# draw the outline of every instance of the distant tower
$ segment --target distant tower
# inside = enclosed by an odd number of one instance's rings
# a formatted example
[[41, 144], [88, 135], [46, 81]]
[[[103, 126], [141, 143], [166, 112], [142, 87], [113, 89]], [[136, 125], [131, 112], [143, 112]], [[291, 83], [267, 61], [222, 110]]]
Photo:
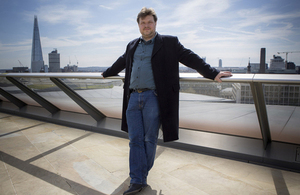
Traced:
[[32, 46], [31, 63], [31, 72], [39, 72], [44, 71], [44, 63], [42, 53], [42, 51], [40, 37], [38, 25], [37, 16], [34, 16], [34, 24], [33, 33]]
[[50, 53], [48, 54], [49, 58], [49, 72], [61, 72], [60, 65], [60, 55], [57, 51], [57, 49], [55, 49]]
[[219, 59], [219, 68], [222, 68], [222, 59]]
[[247, 69], [247, 73], [251, 73], [251, 69], [250, 60], [250, 56], [249, 59]]
[[266, 57], [266, 48], [261, 48], [260, 64], [259, 74], [260, 73], [265, 73], [266, 67], [265, 59]]

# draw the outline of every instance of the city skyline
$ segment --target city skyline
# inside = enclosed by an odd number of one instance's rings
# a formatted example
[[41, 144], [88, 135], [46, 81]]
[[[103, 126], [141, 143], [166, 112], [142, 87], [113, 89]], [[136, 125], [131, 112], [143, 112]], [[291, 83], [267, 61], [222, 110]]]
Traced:
[[[140, 1], [97, 1], [93, 0], [85, 1], [72, 1], [66, 0], [57, 2], [42, 0], [31, 0], [27, 1], [15, 0], [2, 2], [0, 8], [0, 23], [1, 27], [0, 36], [0, 69], [10, 68], [20, 66], [19, 61], [25, 66], [30, 67], [34, 14], [38, 17], [43, 56], [45, 64], [49, 65], [48, 54], [56, 47], [61, 55], [61, 68], [67, 65], [71, 60], [71, 65], [78, 63], [79, 67], [100, 66], [109, 66], [125, 51], [127, 43], [140, 35], [136, 21], [136, 15], [143, 6], [154, 8], [158, 16], [157, 32], [161, 34], [176, 35], [184, 46], [191, 49], [201, 57], [206, 57], [206, 62], [217, 68], [220, 58], [224, 67], [229, 66], [246, 67], [249, 59], [254, 63], [259, 63], [260, 48], [266, 48], [266, 64], [270, 61], [273, 55], [279, 55], [285, 59], [285, 54], [276, 54], [279, 52], [300, 51], [300, 4], [295, 0], [282, 1], [274, 0], [261, 1], [229, 0], [213, 0], [208, 2], [199, 0], [179, 1], [165, 1], [155, 0], [144, 3]], [[293, 61], [296, 65], [300, 66], [300, 53], [290, 53], [287, 61]]]

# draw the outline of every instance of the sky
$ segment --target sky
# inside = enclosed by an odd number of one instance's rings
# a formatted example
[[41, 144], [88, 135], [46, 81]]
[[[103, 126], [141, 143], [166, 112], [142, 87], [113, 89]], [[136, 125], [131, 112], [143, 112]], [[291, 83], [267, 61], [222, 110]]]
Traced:
[[191, 0], [72, 0], [0, 0], [0, 69], [9, 69], [13, 67], [26, 66], [30, 67], [34, 17], [37, 16], [41, 40], [44, 63], [48, 64], [48, 55], [55, 47], [60, 55], [61, 69], [69, 63], [80, 67], [101, 66], [106, 67], [112, 65], [120, 55], [124, 53], [128, 42], [140, 36], [136, 18], [142, 7], [153, 7], [158, 16], [157, 27], [157, 33], [177, 36], [182, 44], [196, 53], [201, 57], [206, 57], [206, 62], [213, 66], [217, 66], [220, 58], [224, 67], [246, 67], [250, 58], [250, 63], [260, 63], [260, 48], [266, 48], [266, 63], [270, 64], [270, 59], [275, 55], [281, 55], [285, 60], [286, 54], [276, 52], [296, 52], [288, 54], [288, 60], [300, 66], [300, 4], [298, 0]]

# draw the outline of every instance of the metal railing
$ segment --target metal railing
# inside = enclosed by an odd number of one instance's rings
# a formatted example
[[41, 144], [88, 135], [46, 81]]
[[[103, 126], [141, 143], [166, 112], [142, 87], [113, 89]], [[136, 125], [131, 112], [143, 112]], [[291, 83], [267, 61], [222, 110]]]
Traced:
[[[181, 92], [185, 97], [191, 97], [180, 101], [182, 105], [179, 110], [184, 110], [180, 117], [184, 118], [187, 112], [200, 111], [187, 116], [188, 120], [179, 128], [180, 140], [169, 143], [163, 143], [161, 137], [158, 143], [164, 146], [177, 148], [190, 151], [228, 158], [238, 159], [243, 161], [269, 165], [290, 170], [300, 171], [300, 143], [299, 130], [300, 122], [297, 117], [299, 116], [299, 100], [295, 106], [285, 106], [285, 104], [272, 106], [266, 105], [264, 90], [267, 85], [278, 85], [282, 87], [291, 86], [298, 90], [297, 95], [299, 99], [300, 75], [256, 74], [235, 74], [231, 77], [221, 79], [225, 86], [231, 85], [239, 89], [243, 87], [252, 93], [247, 93], [251, 99], [250, 105], [242, 104], [224, 98], [208, 97], [192, 93], [192, 97], [187, 92]], [[77, 128], [127, 138], [126, 134], [120, 130], [121, 122], [121, 115], [116, 116], [106, 111], [115, 109], [115, 113], [121, 113], [122, 91], [121, 87], [124, 74], [104, 79], [100, 73], [9, 73], [0, 75], [0, 112], [6, 113]], [[190, 88], [188, 83], [198, 84], [200, 93], [203, 86], [205, 90], [215, 86], [214, 93], [219, 90], [219, 83], [206, 79], [195, 73], [180, 73], [180, 79], [181, 85], [184, 81], [184, 87]], [[245, 110], [242, 115], [228, 116], [223, 116], [228, 124], [233, 121], [237, 121], [227, 129], [236, 129], [231, 133], [224, 133], [225, 126], [218, 124], [218, 128], [222, 128], [220, 132], [212, 130], [216, 125], [216, 118], [225, 113], [230, 107], [234, 107], [228, 115], [232, 115], [241, 108]], [[250, 133], [254, 131], [259, 136], [243, 135], [237, 134], [248, 125], [252, 126]], [[282, 132], [287, 132], [283, 137], [287, 134], [294, 137], [292, 141], [278, 140], [282, 136]], [[213, 106], [222, 107], [219, 112], [214, 112], [208, 117], [205, 111], [211, 111]], [[96, 98], [92, 99], [84, 93], [98, 93]], [[99, 98], [99, 90], [105, 94], [105, 98]], [[195, 125], [189, 126], [190, 120], [196, 120]], [[203, 121], [214, 124], [206, 126]], [[94, 102], [103, 101], [100, 106]], [[272, 87], [267, 86], [270, 93]], [[38, 87], [46, 84], [45, 88]], [[276, 128], [280, 122], [280, 129]], [[33, 82], [45, 82], [37, 84]], [[62, 104], [68, 104], [65, 108]], [[204, 117], [199, 115], [204, 113]], [[199, 123], [199, 118], [203, 118]]]
[[[53, 115], [61, 110], [57, 107], [20, 82], [15, 78], [48, 78], [93, 118], [97, 121], [100, 121], [107, 116], [96, 108], [67, 85], [61, 80], [66, 78], [79, 79], [102, 79], [101, 73], [8, 73], [6, 74], [0, 74], [0, 78], [4, 77], [14, 85], [20, 89]], [[259, 124], [264, 147], [267, 148], [268, 144], [272, 142], [272, 141], [266, 106], [263, 89], [263, 84], [277, 84], [300, 85], [300, 75], [256, 74], [234, 74], [232, 77], [222, 78], [222, 82], [239, 83], [246, 83], [250, 84], [251, 90]], [[196, 73], [180, 73], [180, 81], [210, 82], [215, 82], [202, 77]], [[0, 94], [12, 103], [21, 108], [27, 104], [24, 102], [0, 87]], [[108, 79], [124, 79], [124, 74], [121, 73], [120, 76], [109, 77]]]

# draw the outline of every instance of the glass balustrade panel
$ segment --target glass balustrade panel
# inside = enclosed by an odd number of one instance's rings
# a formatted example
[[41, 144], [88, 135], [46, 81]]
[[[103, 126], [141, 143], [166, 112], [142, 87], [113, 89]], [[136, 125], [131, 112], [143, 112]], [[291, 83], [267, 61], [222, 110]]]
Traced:
[[122, 80], [114, 79], [75, 79], [66, 78], [61, 80], [74, 91], [87, 101], [101, 112], [108, 117], [117, 118], [121, 118], [122, 107], [123, 91], [123, 84]]
[[299, 96], [300, 90], [300, 85], [264, 84], [263, 86], [266, 105], [269, 122], [271, 133], [272, 140], [291, 143], [300, 144], [300, 94]]
[[[16, 86], [13, 84], [8, 80], [4, 77], [0, 77], [0, 87], [7, 92], [21, 100], [27, 104], [30, 105], [37, 106], [41, 106], [31, 98]], [[21, 78], [15, 78], [15, 79], [24, 84], [27, 85], [28, 83], [25, 79]]]
[[[250, 85], [246, 83], [225, 83], [188, 81], [180, 81], [180, 108], [179, 112], [180, 118], [180, 127], [188, 129], [249, 137], [261, 139], [261, 133]], [[272, 140], [291, 143], [300, 144], [300, 135], [299, 131], [300, 121], [300, 94], [300, 85], [267, 84], [263, 84], [264, 93]], [[83, 98], [108, 117], [121, 118], [123, 93], [123, 84], [122, 80], [110, 79], [77, 79], [63, 78], [62, 81]], [[15, 78], [62, 110], [84, 113], [87, 113], [61, 90], [48, 78]], [[29, 105], [40, 106], [36, 102], [9, 81], [4, 77], [0, 77], [0, 87], [4, 90], [20, 99]], [[7, 101], [1, 94], [0, 100]]]
[[243, 83], [223, 83], [209, 82], [187, 81], [180, 81], [180, 117], [180, 127], [184, 128], [231, 135], [235, 135], [260, 139], [262, 138], [255, 108], [252, 97], [250, 85]]
[[[59, 88], [48, 78], [31, 78], [27, 77], [23, 78], [22, 77], [20, 78], [16, 78], [17, 80], [48, 101], [57, 107], [62, 110], [74, 112], [85, 113], [87, 113], [79, 106], [68, 96]], [[30, 105], [36, 105], [40, 105], [37, 103], [23, 92], [15, 96]], [[22, 90], [17, 90], [20, 91]]]

